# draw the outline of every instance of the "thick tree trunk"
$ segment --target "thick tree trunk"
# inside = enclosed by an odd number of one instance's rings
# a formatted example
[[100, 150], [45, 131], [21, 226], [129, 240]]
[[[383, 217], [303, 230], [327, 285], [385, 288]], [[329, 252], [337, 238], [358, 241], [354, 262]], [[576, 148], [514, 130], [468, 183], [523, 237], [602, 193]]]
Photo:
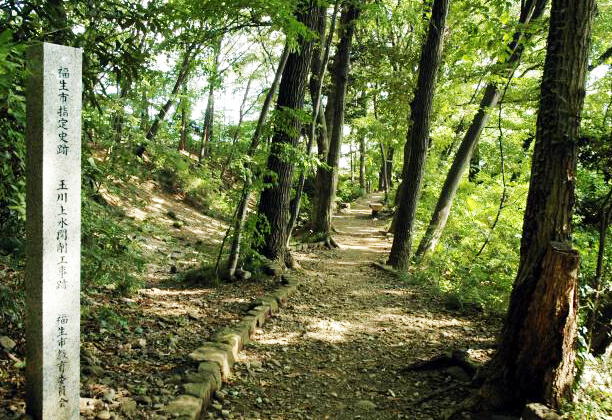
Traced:
[[331, 236], [332, 214], [337, 187], [340, 153], [343, 135], [345, 100], [347, 83], [350, 64], [350, 55], [355, 22], [358, 18], [360, 11], [356, 2], [346, 2], [343, 6], [343, 11], [341, 16], [340, 27], [341, 34], [335, 58], [332, 77], [334, 86], [333, 118], [327, 162], [328, 168], [322, 168], [323, 182], [318, 193], [317, 212], [314, 222], [313, 230], [327, 237]]
[[414, 98], [411, 104], [410, 126], [404, 152], [404, 162], [400, 202], [398, 210], [393, 243], [388, 263], [397, 269], [405, 269], [408, 263], [412, 241], [414, 220], [424, 169], [428, 144], [430, 117], [437, 75], [440, 65], [446, 17], [450, 0], [435, 0], [426, 40], [422, 46], [417, 86]]
[[[245, 224], [247, 217], [248, 204], [253, 193], [251, 189], [251, 182], [248, 173], [244, 184], [242, 194], [237, 211], [229, 257], [228, 258], [228, 277], [234, 280], [240, 254], [240, 245]], [[286, 44], [281, 56], [279, 62], [272, 85], [266, 95], [251, 142], [247, 155], [249, 157], [253, 157], [259, 145], [262, 131], [273, 98], [278, 88], [289, 54], [289, 48]], [[251, 169], [247, 165], [247, 171]]]
[[590, 28], [595, 8], [595, 0], [553, 0], [546, 58], [542, 82], [535, 145], [529, 190], [524, 218], [520, 262], [497, 352], [489, 365], [489, 376], [480, 391], [463, 405], [472, 409], [485, 410], [511, 406], [520, 409], [526, 401], [546, 403], [556, 408], [570, 392], [574, 373], [574, 339], [576, 335], [577, 288], [576, 279], [579, 257], [570, 247], [572, 211], [576, 178], [576, 146], [585, 91], [584, 87]]
[[[308, 136], [307, 155], [310, 159], [314, 139], [317, 135], [317, 129], [320, 113], [322, 89], [322, 83], [329, 58], [331, 44], [335, 29], [336, 17], [338, 10], [339, 0], [336, 1], [330, 27], [324, 50], [318, 43], [314, 51], [311, 66], [310, 90], [313, 107], [313, 120], [311, 124]], [[287, 229], [287, 241], [289, 242], [299, 214], [302, 195], [305, 183], [306, 175], [306, 169], [303, 169], [300, 175], [295, 195], [295, 199], [291, 208], [290, 218]], [[327, 17], [325, 7], [319, 7], [317, 13], [318, 17], [317, 28], [321, 42], [324, 40]], [[323, 131], [321, 135], [327, 137], [327, 133], [324, 128], [324, 124], [318, 129]]]
[[[433, 251], [439, 240], [448, 218], [460, 181], [468, 165], [481, 134], [488, 121], [489, 115], [489, 110], [497, 105], [501, 94], [501, 90], [496, 83], [491, 82], [486, 87], [477, 113], [474, 117], [460, 145], [446, 178], [430, 222], [415, 254], [416, 259], [421, 258], [427, 253]], [[505, 63], [498, 63], [498, 66], [502, 66], [508, 73], [520, 59], [523, 49], [523, 44], [519, 42], [523, 37], [527, 37], [522, 29], [516, 31], [508, 47], [512, 54]], [[548, 0], [532, 0], [527, 2], [521, 13], [520, 21], [523, 25], [540, 18], [544, 10]]]
[[[283, 265], [287, 256], [286, 239], [291, 187], [294, 169], [294, 164], [281, 157], [286, 146], [296, 147], [301, 130], [299, 118], [291, 113], [286, 113], [276, 123], [269, 157], [267, 163], [267, 172], [274, 175], [267, 175], [264, 179], [266, 183], [272, 185], [263, 190], [261, 195], [258, 209], [259, 215], [266, 220], [259, 223], [259, 230], [263, 235], [263, 242], [258, 245], [258, 250], [262, 255], [271, 260], [277, 260]], [[303, 106], [303, 100], [312, 52], [313, 42], [301, 39], [299, 50], [290, 54], [281, 79], [277, 103], [277, 110], [280, 114], [284, 109], [295, 110], [301, 110]], [[314, 0], [299, 4], [298, 20], [306, 25], [309, 30], [315, 30], [316, 13], [313, 13], [316, 6]]]

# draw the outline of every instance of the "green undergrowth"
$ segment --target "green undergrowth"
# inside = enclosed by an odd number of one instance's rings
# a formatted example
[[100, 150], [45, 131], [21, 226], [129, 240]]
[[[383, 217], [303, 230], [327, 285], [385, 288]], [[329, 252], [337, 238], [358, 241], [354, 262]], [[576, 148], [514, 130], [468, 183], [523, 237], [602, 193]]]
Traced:
[[566, 403], [562, 409], [565, 418], [573, 420], [597, 420], [612, 419], [612, 360], [609, 355], [596, 358], [587, 354], [580, 354], [578, 363], [581, 365], [582, 374], [575, 384], [574, 396], [572, 401]]

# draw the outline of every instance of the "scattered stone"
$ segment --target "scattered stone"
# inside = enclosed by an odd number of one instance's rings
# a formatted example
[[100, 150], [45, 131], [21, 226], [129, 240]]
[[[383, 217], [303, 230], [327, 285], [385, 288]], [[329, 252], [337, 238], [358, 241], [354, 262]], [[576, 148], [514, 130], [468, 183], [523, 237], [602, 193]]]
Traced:
[[192, 396], [182, 395], [173, 400], [165, 409], [165, 412], [170, 416], [178, 417], [184, 419], [195, 420], [200, 417], [201, 409], [202, 404], [200, 399]]
[[136, 348], [145, 348], [147, 344], [147, 341], [143, 338], [139, 338], [141, 339], [137, 339], [133, 344], [133, 347]]
[[215, 410], [220, 411], [224, 408], [223, 407], [220, 403], [213, 403], [212, 406]]
[[0, 339], [0, 343], [4, 349], [5, 348], [7, 351], [11, 351], [16, 345], [15, 341], [14, 341], [10, 338], [7, 336], [1, 336]]
[[359, 410], [364, 411], [371, 411], [376, 409], [376, 405], [372, 402], [368, 400], [360, 400], [356, 402], [354, 407]]
[[99, 412], [96, 417], [98, 419], [104, 420], [108, 420], [111, 418], [111, 414], [110, 412], [106, 410], [103, 410]]
[[114, 399], [116, 394], [114, 389], [110, 389], [103, 394], [102, 399], [103, 401], [111, 403]]
[[560, 420], [561, 418], [555, 411], [544, 405], [539, 403], [530, 403], [532, 404], [527, 404], [523, 412], [521, 419], [526, 420]]

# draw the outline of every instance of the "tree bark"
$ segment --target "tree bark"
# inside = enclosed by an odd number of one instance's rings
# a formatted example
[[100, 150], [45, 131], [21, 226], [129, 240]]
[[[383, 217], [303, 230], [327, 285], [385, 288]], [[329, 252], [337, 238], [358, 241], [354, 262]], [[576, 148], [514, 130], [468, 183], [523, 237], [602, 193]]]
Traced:
[[[313, 41], [301, 39], [298, 51], [289, 54], [280, 84], [276, 109], [279, 114], [283, 113], [282, 118], [276, 119], [270, 154], [267, 161], [267, 173], [274, 175], [266, 175], [264, 179], [265, 183], [271, 185], [263, 190], [260, 198], [258, 210], [259, 216], [266, 220], [258, 222], [258, 230], [264, 236], [261, 244], [256, 245], [259, 253], [271, 260], [278, 260], [283, 266], [288, 255], [286, 244], [286, 232], [288, 220], [291, 185], [295, 165], [282, 156], [286, 146], [296, 148], [301, 130], [301, 123], [295, 114], [287, 112], [287, 110], [302, 110], [307, 77], [312, 53]], [[315, 0], [310, 0], [298, 4], [299, 10], [297, 14], [298, 21], [304, 23], [309, 30], [315, 30]]]
[[185, 81], [191, 69], [191, 62], [199, 51], [200, 46], [194, 43], [187, 48], [184, 55], [178, 75], [170, 95], [167, 101], [162, 107], [146, 135], [146, 140], [149, 141], [153, 140], [159, 129], [161, 122], [163, 122], [167, 113], [171, 107], [178, 93], [180, 88]]
[[595, 276], [591, 283], [591, 287], [594, 292], [593, 305], [592, 310], [588, 311], [586, 324], [588, 329], [587, 335], [588, 339], [588, 351], [597, 356], [603, 354], [608, 346], [612, 341], [610, 333], [612, 332], [612, 306], [611, 302], [602, 301], [602, 287], [603, 265], [608, 229], [612, 215], [612, 190], [611, 188], [604, 200], [600, 212], [599, 244], [596, 267]]
[[585, 91], [585, 75], [591, 23], [595, 8], [595, 0], [553, 0], [552, 5], [546, 57], [542, 81], [534, 152], [529, 190], [524, 218], [519, 265], [497, 351], [488, 367], [490, 373], [481, 389], [461, 406], [480, 411], [511, 407], [520, 408], [527, 402], [542, 402], [558, 408], [563, 398], [569, 396], [574, 373], [574, 340], [576, 335], [577, 287], [576, 273], [580, 256], [570, 248], [572, 211], [576, 178], [576, 147]]
[[201, 161], [209, 156], [209, 144], [212, 138], [213, 133], [214, 115], [214, 90], [217, 83], [217, 78], [219, 77], [218, 70], [221, 51], [222, 37], [215, 46], [215, 50], [214, 65], [211, 76], [209, 78], [209, 87], [207, 105], [205, 112], [202, 133], [198, 155], [198, 160]]
[[[229, 257], [228, 258], [228, 277], [234, 280], [240, 254], [240, 245], [244, 228], [248, 208], [248, 204], [253, 194], [251, 188], [250, 171], [250, 167], [247, 165], [247, 177], [244, 184], [241, 198], [239, 202], [237, 211]], [[258, 120], [256, 128], [251, 139], [251, 143], [247, 155], [249, 158], [254, 156], [260, 142], [261, 134], [273, 98], [278, 88], [289, 54], [289, 48], [286, 44], [281, 56], [279, 62], [272, 85], [266, 95]]]
[[[414, 255], [418, 260], [436, 247], [447, 221], [460, 181], [468, 165], [481, 134], [488, 121], [490, 108], [496, 107], [502, 92], [496, 83], [490, 82], [486, 87], [477, 113], [474, 117], [460, 145], [444, 183], [439, 198], [427, 229]], [[523, 49], [520, 39], [531, 35], [525, 35], [523, 28], [515, 32], [512, 40], [507, 47], [513, 53], [505, 63], [497, 63], [507, 72], [511, 72], [513, 67], [520, 59]], [[529, 0], [523, 9], [519, 20], [520, 24], [524, 25], [541, 17], [548, 0]]]
[[339, 162], [343, 133], [345, 102], [346, 91], [350, 62], [350, 55], [355, 22], [359, 18], [360, 10], [356, 2], [344, 2], [340, 22], [340, 29], [341, 33], [337, 50], [335, 57], [332, 77], [334, 86], [333, 105], [333, 114], [329, 150], [326, 162], [329, 168], [320, 168], [323, 182], [317, 186], [321, 187], [317, 196], [317, 212], [313, 228], [314, 232], [321, 234], [327, 238], [331, 236], [332, 214], [337, 187]]
[[[336, 17], [340, 0], [336, 0], [329, 31], [324, 50], [319, 46], [314, 49], [311, 67], [310, 89], [313, 108], [313, 120], [311, 124], [308, 136], [307, 154], [310, 159], [314, 139], [317, 135], [317, 127], [319, 121], [322, 90], [322, 82], [329, 59], [330, 49], [335, 29]], [[305, 183], [306, 173], [306, 169], [303, 169], [298, 180], [298, 185], [296, 190], [294, 203], [291, 209], [290, 218], [287, 229], [287, 240], [289, 243], [300, 209], [301, 199]], [[321, 41], [324, 39], [327, 16], [325, 7], [319, 7], [317, 12], [318, 16], [317, 28]], [[323, 124], [319, 129], [321, 131], [321, 136], [325, 136], [325, 144], [327, 135]]]
[[414, 98], [411, 104], [411, 111], [408, 134], [404, 152], [403, 179], [395, 229], [394, 239], [388, 263], [397, 269], [403, 270], [407, 267], [410, 254], [413, 232], [413, 225], [416, 212], [417, 203], [420, 192], [426, 157], [429, 135], [430, 118], [437, 75], [440, 65], [446, 18], [450, 0], [435, 0], [428, 29], [427, 37], [422, 46], [418, 80]]
[[366, 151], [365, 142], [365, 136], [360, 134], [359, 139], [359, 178], [360, 192], [362, 196], [366, 190], [366, 184], [365, 175], [366, 177], [365, 158]]

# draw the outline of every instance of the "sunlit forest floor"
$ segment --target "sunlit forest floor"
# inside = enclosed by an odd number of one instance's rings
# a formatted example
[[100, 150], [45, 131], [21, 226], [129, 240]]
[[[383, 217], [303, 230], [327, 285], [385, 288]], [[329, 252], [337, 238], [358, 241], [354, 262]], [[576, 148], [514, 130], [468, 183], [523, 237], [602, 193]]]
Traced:
[[[470, 378], [458, 367], [402, 373], [402, 367], [453, 349], [467, 350], [472, 359], [483, 362], [491, 354], [499, 322], [479, 314], [446, 309], [439, 298], [374, 267], [371, 263], [385, 259], [392, 241], [383, 231], [386, 221], [373, 219], [367, 202], [381, 199], [377, 195], [361, 199], [333, 219], [340, 250], [311, 249], [294, 253], [302, 269], [298, 274], [301, 284], [288, 306], [266, 324], [243, 351], [227, 384], [203, 417], [246, 419], [392, 419], [438, 419], [442, 411], [467, 396], [468, 388], [460, 383]], [[170, 194], [160, 192], [154, 184], [136, 185], [129, 201], [105, 192], [107, 201], [122, 208], [133, 222], [150, 226], [137, 234], [146, 246], [146, 286], [129, 298], [109, 288], [89, 290], [83, 303], [81, 349], [81, 418], [165, 419], [164, 406], [182, 392], [181, 377], [198, 368], [185, 357], [222, 327], [235, 323], [247, 312], [250, 303], [278, 285], [278, 279], [260, 277], [245, 282], [206, 287], [184, 283], [182, 274], [204, 259], [211, 261], [226, 226], [189, 208]], [[0, 385], [0, 418], [24, 419], [24, 392], [23, 363], [25, 344], [20, 323], [7, 332], [17, 343], [9, 358], [2, 358], [3, 381]], [[421, 401], [441, 389], [450, 390]]]

